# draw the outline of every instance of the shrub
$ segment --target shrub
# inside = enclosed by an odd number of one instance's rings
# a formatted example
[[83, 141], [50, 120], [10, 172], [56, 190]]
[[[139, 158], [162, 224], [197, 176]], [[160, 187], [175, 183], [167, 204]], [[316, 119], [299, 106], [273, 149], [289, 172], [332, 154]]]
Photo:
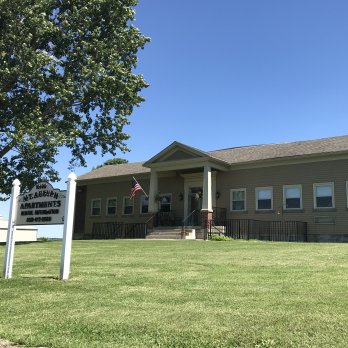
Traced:
[[220, 235], [215, 234], [211, 235], [209, 239], [212, 241], [232, 241], [233, 239], [224, 235]]
[[46, 237], [38, 237], [37, 240], [39, 242], [47, 242], [50, 240]]

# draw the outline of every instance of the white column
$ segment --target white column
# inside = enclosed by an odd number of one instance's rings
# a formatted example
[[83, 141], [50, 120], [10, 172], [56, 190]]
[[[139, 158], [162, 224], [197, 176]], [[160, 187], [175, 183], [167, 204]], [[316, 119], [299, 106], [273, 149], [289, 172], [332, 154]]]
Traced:
[[212, 212], [212, 182], [211, 167], [206, 165], [207, 166], [204, 166], [203, 188], [203, 195], [202, 210]]
[[15, 224], [17, 212], [18, 198], [20, 191], [20, 182], [17, 178], [13, 182], [12, 192], [11, 193], [10, 210], [8, 224], [8, 228], [6, 246], [5, 254], [4, 269], [3, 276], [6, 280], [12, 278], [12, 272], [14, 252], [15, 242]]
[[158, 176], [157, 172], [151, 169], [150, 179], [149, 198], [149, 212], [154, 213], [158, 212], [158, 204], [155, 199], [158, 192]]
[[74, 217], [75, 199], [76, 191], [76, 176], [74, 173], [70, 173], [68, 177], [67, 194], [65, 206], [64, 225], [64, 230], [63, 239], [61, 260], [60, 275], [60, 279], [65, 280], [69, 278], [70, 268], [71, 253], [72, 243], [73, 223]]

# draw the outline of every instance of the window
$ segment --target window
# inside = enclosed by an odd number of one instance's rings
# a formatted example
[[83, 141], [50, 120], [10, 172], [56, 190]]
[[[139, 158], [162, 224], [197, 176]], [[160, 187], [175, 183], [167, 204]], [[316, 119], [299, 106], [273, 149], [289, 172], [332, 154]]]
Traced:
[[245, 211], [246, 209], [246, 189], [231, 189], [230, 194], [231, 203], [230, 206], [231, 211]]
[[314, 208], [333, 208], [335, 207], [334, 200], [334, 183], [316, 183], [313, 185], [314, 197]]
[[147, 196], [143, 195], [141, 197], [141, 205], [140, 210], [141, 214], [145, 214], [148, 213], [149, 200]]
[[171, 203], [172, 195], [170, 194], [161, 194], [160, 197], [159, 204], [159, 208], [160, 212], [170, 212], [171, 210]]
[[109, 216], [114, 216], [116, 215], [117, 207], [117, 199], [116, 197], [112, 197], [107, 199], [106, 215]]
[[124, 197], [123, 200], [123, 214], [125, 215], [129, 215], [133, 214], [133, 204], [134, 204], [133, 200], [128, 197]]
[[94, 216], [100, 216], [101, 212], [101, 199], [92, 199], [91, 202], [91, 215]]
[[256, 188], [256, 209], [259, 210], [272, 210], [273, 206], [273, 188], [271, 187], [267, 187], [263, 188]]
[[286, 185], [284, 186], [283, 187], [283, 209], [302, 209], [302, 185]]

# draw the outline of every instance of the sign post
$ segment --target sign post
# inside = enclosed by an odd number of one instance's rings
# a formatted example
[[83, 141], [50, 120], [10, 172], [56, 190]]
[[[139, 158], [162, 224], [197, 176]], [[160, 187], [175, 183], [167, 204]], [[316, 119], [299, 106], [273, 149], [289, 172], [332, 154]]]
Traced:
[[11, 196], [10, 215], [9, 217], [4, 266], [4, 278], [8, 279], [12, 277], [12, 270], [15, 240], [15, 229], [17, 225], [45, 225], [64, 224], [63, 246], [62, 251], [60, 273], [60, 279], [69, 279], [74, 214], [76, 186], [76, 182], [77, 176], [73, 173], [69, 173], [68, 180], [67, 191], [63, 191], [53, 188], [51, 184], [44, 182], [35, 185], [29, 192], [20, 195], [20, 181], [17, 179], [13, 181], [13, 186]]
[[63, 238], [62, 251], [61, 260], [60, 275], [60, 279], [65, 280], [69, 278], [70, 268], [71, 251], [72, 243], [73, 224], [74, 214], [75, 201], [76, 185], [76, 176], [74, 173], [70, 173], [68, 177], [67, 194], [65, 209], [64, 229]]
[[3, 275], [6, 280], [12, 278], [12, 270], [14, 253], [15, 241], [15, 229], [17, 210], [18, 198], [20, 191], [20, 182], [17, 178], [13, 181], [13, 185], [11, 195], [10, 209], [8, 225], [8, 230], [7, 237], [5, 254], [4, 269], [4, 273]]

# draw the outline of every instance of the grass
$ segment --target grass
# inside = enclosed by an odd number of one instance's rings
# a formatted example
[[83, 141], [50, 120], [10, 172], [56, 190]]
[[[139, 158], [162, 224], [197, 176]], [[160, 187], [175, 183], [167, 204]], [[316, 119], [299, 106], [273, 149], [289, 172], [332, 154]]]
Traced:
[[[13, 278], [9, 280], [0, 279], [0, 337], [28, 346], [67, 347], [252, 347], [348, 347], [348, 244], [279, 243], [248, 241], [216, 242], [194, 241], [157, 241], [117, 240], [113, 241], [74, 241], [71, 268], [71, 277], [69, 281], [57, 281], [60, 264], [61, 242], [53, 242], [16, 245]], [[0, 258], [4, 257], [4, 246], [0, 246]]]

